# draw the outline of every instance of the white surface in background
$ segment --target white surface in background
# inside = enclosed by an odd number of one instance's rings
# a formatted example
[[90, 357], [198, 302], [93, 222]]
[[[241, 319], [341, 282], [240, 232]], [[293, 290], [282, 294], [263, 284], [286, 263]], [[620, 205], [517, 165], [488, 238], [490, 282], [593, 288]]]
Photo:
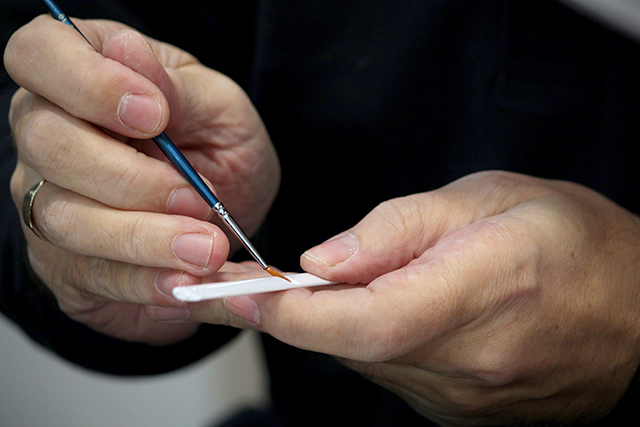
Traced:
[[624, 33], [640, 41], [640, 0], [561, 0], [567, 4], [574, 7], [595, 19], [600, 21], [614, 29]]
[[266, 389], [267, 382], [262, 354], [256, 333], [246, 332], [217, 353], [194, 365], [172, 373], [150, 377], [124, 378], [99, 374], [79, 368], [64, 361], [34, 343], [0, 314], [0, 426], [5, 427], [179, 427], [210, 427], [230, 414], [241, 406], [249, 405], [258, 406], [265, 405], [268, 400]]

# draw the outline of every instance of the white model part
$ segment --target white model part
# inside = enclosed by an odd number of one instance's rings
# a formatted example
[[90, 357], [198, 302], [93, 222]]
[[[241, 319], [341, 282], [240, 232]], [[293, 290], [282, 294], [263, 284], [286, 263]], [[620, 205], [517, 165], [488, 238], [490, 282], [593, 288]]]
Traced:
[[331, 285], [335, 283], [317, 277], [308, 273], [286, 275], [290, 282], [276, 277], [268, 277], [237, 281], [213, 283], [173, 288], [173, 293], [174, 297], [181, 301], [190, 302], [197, 302], [205, 300], [223, 298], [231, 296], [281, 291], [295, 288]]

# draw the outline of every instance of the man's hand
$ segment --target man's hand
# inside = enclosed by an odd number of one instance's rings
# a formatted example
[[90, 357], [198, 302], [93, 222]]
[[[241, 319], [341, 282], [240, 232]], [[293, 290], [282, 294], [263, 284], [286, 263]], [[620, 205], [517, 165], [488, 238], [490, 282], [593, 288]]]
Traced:
[[[610, 411], [624, 393], [640, 361], [640, 225], [638, 218], [591, 190], [568, 182], [549, 181], [508, 173], [493, 172], [470, 175], [439, 190], [384, 202], [352, 229], [302, 255], [302, 268], [324, 278], [347, 284], [325, 289], [297, 289], [279, 293], [227, 298], [226, 308], [240, 317], [228, 320], [234, 325], [262, 330], [296, 347], [337, 355], [349, 366], [405, 398], [418, 412], [445, 426], [526, 424], [532, 422], [567, 422], [601, 417]], [[206, 303], [193, 306], [193, 317], [206, 322], [209, 311]]]
[[150, 139], [165, 130], [212, 187], [248, 234], [257, 230], [275, 196], [279, 183], [279, 162], [264, 125], [245, 93], [232, 80], [204, 66], [186, 52], [146, 37], [119, 23], [73, 20], [98, 52], [71, 28], [43, 15], [13, 34], [5, 52], [5, 65], [12, 78], [22, 87], [13, 98], [10, 118], [19, 160], [10, 188], [18, 208], [26, 191], [43, 177], [46, 181], [34, 201], [33, 220], [49, 242], [41, 241], [26, 229], [29, 259], [36, 273], [55, 294], [63, 310], [73, 318], [107, 334], [129, 340], [163, 344], [182, 340], [194, 332], [198, 325], [157, 323], [188, 319], [188, 308], [171, 297], [171, 288], [200, 282], [201, 277], [213, 274], [226, 262], [230, 243], [223, 231], [209, 221], [212, 211], [164, 157]]

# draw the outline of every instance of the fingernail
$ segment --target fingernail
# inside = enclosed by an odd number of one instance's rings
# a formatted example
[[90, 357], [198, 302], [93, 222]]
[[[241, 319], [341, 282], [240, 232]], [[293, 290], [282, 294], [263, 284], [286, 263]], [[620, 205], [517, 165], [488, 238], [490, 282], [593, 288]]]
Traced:
[[180, 307], [169, 307], [151, 306], [147, 306], [146, 311], [147, 317], [151, 320], [161, 323], [180, 323], [188, 320], [190, 316], [190, 312], [186, 306]]
[[133, 94], [129, 94], [122, 97], [117, 113], [119, 118], [126, 126], [144, 133], [153, 133], [158, 127], [161, 120], [161, 108], [159, 102], [150, 96]]
[[303, 255], [304, 256], [313, 260], [321, 263], [328, 267], [334, 267], [341, 263], [345, 262], [357, 252], [359, 243], [357, 237], [349, 232], [338, 236], [328, 241], [305, 252]]
[[180, 235], [173, 241], [173, 250], [175, 255], [184, 262], [198, 266], [203, 268], [207, 267], [212, 254], [213, 244], [213, 236], [207, 234], [193, 233]]
[[182, 274], [181, 272], [171, 271], [163, 271], [156, 276], [154, 284], [157, 291], [163, 296], [171, 298], [172, 296], [172, 291], [174, 288], [179, 286], [180, 278]]
[[182, 187], [174, 190], [169, 197], [167, 204], [167, 212], [171, 214], [188, 216], [203, 220], [208, 219], [212, 212], [211, 208], [209, 206], [192, 187]]
[[249, 296], [246, 295], [242, 296], [229, 297], [224, 300], [224, 304], [228, 311], [249, 323], [254, 325], [258, 325], [260, 318], [260, 314], [256, 302]]
[[199, 282], [194, 281], [192, 276], [180, 271], [167, 270], [161, 272], [156, 276], [154, 284], [157, 291], [164, 296], [176, 300], [173, 296], [173, 289], [182, 286], [190, 286]]

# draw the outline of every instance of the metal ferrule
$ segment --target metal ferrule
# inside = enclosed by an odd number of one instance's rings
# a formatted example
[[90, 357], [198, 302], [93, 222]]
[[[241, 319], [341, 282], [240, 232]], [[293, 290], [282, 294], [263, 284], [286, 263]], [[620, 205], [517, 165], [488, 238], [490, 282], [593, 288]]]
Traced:
[[259, 254], [256, 248], [252, 244], [250, 240], [223, 205], [220, 201], [213, 208], [218, 214], [228, 227], [238, 238], [245, 248], [259, 264], [261, 268], [265, 269], [269, 266]]

